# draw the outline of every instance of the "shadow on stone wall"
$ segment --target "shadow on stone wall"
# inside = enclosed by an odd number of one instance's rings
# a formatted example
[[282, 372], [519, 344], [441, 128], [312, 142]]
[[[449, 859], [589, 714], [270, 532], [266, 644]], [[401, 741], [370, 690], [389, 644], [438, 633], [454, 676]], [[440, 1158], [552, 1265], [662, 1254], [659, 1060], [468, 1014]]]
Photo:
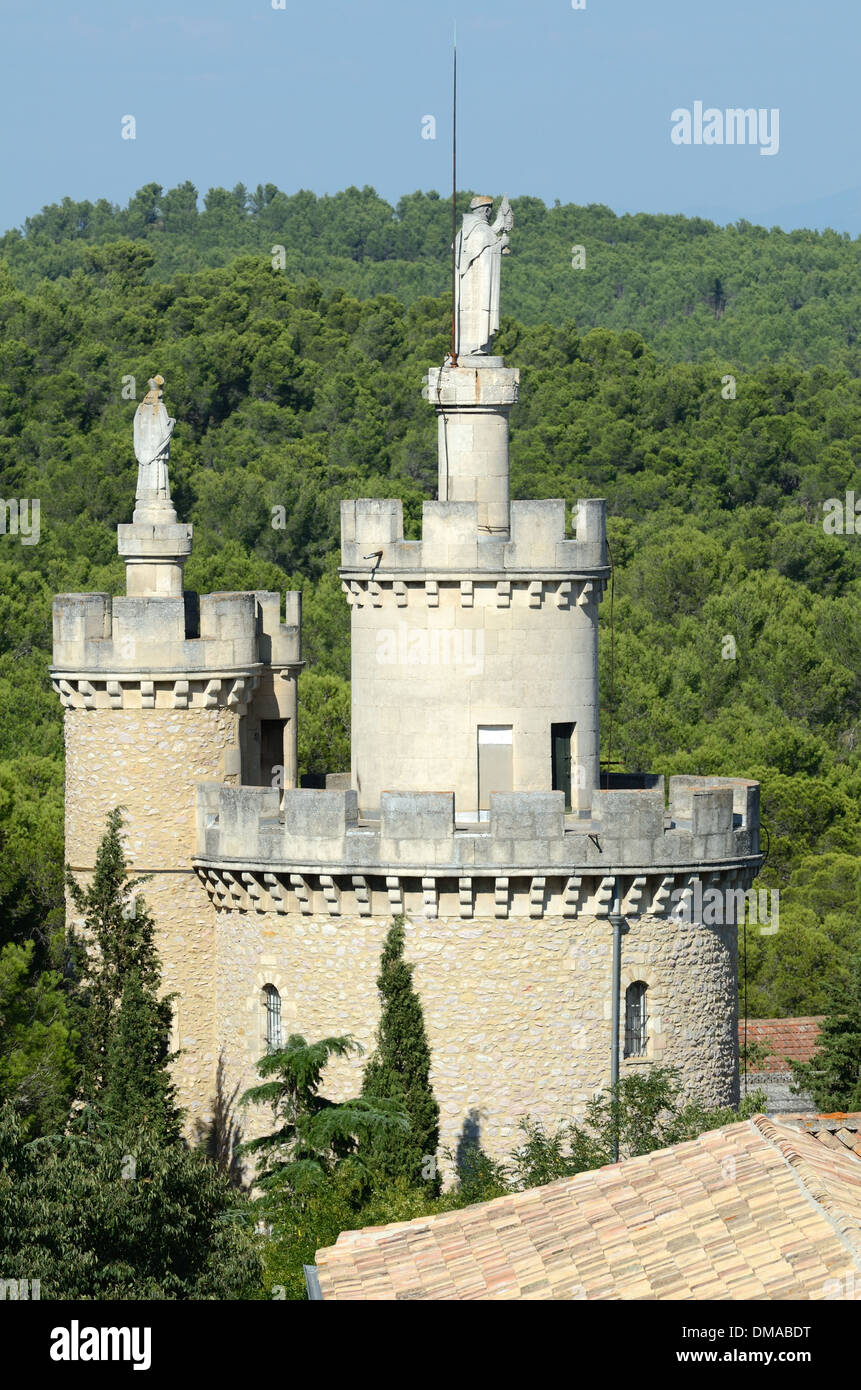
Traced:
[[245, 1185], [242, 1164], [236, 1152], [241, 1138], [241, 1126], [237, 1117], [237, 1101], [240, 1089], [239, 1083], [228, 1096], [225, 1087], [225, 1069], [224, 1050], [219, 1055], [216, 1076], [216, 1086], [211, 1120], [208, 1124], [196, 1123], [195, 1141], [230, 1179], [237, 1186]]
[[455, 1150], [454, 1157], [458, 1183], [462, 1191], [468, 1192], [481, 1185], [482, 1180], [486, 1175], [487, 1157], [483, 1152], [481, 1146], [481, 1111], [476, 1107], [472, 1107], [463, 1122]]

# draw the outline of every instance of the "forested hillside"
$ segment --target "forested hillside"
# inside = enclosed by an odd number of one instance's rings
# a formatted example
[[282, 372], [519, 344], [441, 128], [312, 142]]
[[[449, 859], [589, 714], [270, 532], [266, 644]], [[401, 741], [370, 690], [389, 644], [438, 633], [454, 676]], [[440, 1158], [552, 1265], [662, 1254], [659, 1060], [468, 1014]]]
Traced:
[[[722, 228], [704, 219], [641, 214], [618, 217], [607, 206], [545, 205], [537, 198], [514, 198], [515, 235], [506, 267], [504, 308], [525, 325], [576, 323], [581, 332], [596, 327], [637, 330], [663, 362], [693, 361], [719, 352], [749, 367], [790, 353], [803, 365], [846, 365], [853, 375], [861, 375], [861, 241], [833, 232], [767, 230], [744, 222]], [[285, 271], [295, 281], [313, 275], [327, 292], [339, 287], [361, 299], [389, 292], [405, 304], [446, 291], [451, 230], [450, 203], [433, 192], [410, 194], [393, 207], [369, 188], [351, 188], [328, 198], [301, 191], [289, 197], [272, 185], [209, 190], [203, 199], [189, 182], [167, 191], [152, 182], [137, 192], [125, 208], [63, 199], [0, 238], [0, 251], [18, 284], [32, 290], [43, 277], [54, 279], [106, 267], [99, 248], [124, 237], [137, 243], [148, 279], [157, 283], [180, 273], [228, 264], [242, 253], [267, 261], [282, 248]]]
[[[751, 1013], [823, 1013], [861, 944], [861, 624], [861, 538], [824, 532], [823, 503], [857, 487], [861, 449], [861, 382], [855, 374], [853, 327], [861, 318], [854, 242], [650, 218], [616, 219], [604, 209], [551, 209], [519, 199], [517, 251], [506, 263], [505, 304], [520, 308], [503, 322], [497, 347], [522, 373], [521, 402], [511, 417], [514, 496], [607, 497], [614, 572], [612, 665], [610, 593], [601, 609], [603, 758], [636, 769], [759, 776], [771, 849], [762, 882], [781, 889], [779, 935], [748, 935]], [[136, 478], [130, 423], [150, 375], [162, 372], [168, 409], [177, 417], [170, 471], [177, 510], [196, 527], [186, 584], [194, 590], [303, 587], [305, 620], [300, 757], [303, 771], [338, 770], [348, 759], [348, 610], [337, 581], [339, 500], [349, 496], [400, 496], [412, 536], [436, 483], [435, 422], [421, 391], [422, 376], [447, 349], [447, 299], [421, 293], [444, 284], [445, 216], [434, 199], [417, 195], [399, 205], [399, 219], [367, 193], [324, 200], [268, 194], [252, 206], [225, 193], [198, 215], [178, 192], [164, 197], [159, 220], [149, 219], [143, 193], [129, 211], [56, 209], [32, 220], [26, 238], [6, 237], [0, 288], [0, 495], [41, 501], [40, 540], [0, 536], [0, 943], [35, 935], [40, 948], [62, 917], [62, 720], [49, 680], [51, 596], [63, 590], [124, 590], [114, 527], [131, 516]], [[286, 238], [302, 207], [321, 236], [303, 251], [295, 230], [285, 272], [272, 268], [268, 245]], [[698, 265], [703, 296], [719, 275], [728, 301], [722, 312], [697, 299], [688, 318], [673, 308]], [[610, 253], [634, 277], [605, 316], [601, 256]], [[570, 241], [595, 244], [588, 272], [574, 272], [562, 254]], [[649, 339], [625, 326], [625, 314], [655, 331]], [[400, 294], [372, 292], [402, 275]], [[358, 238], [345, 256], [351, 209]], [[287, 524], [273, 528], [272, 508], [282, 506]], [[253, 254], [231, 259], [234, 248], [257, 243]], [[799, 286], [795, 309], [785, 297], [789, 282]]]

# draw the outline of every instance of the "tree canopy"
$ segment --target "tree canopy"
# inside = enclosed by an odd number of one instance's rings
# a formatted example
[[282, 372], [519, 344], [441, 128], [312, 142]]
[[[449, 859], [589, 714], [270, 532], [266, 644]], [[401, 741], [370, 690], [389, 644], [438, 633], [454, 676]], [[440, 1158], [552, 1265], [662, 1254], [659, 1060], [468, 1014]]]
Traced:
[[[755, 1013], [822, 1012], [859, 937], [861, 630], [861, 545], [847, 507], [861, 461], [861, 383], [851, 344], [857, 244], [843, 239], [671, 218], [617, 218], [604, 209], [547, 209], [535, 199], [514, 204], [521, 249], [506, 261], [505, 317], [496, 346], [521, 372], [521, 400], [512, 413], [511, 470], [515, 498], [605, 496], [614, 573], [612, 613], [605, 595], [600, 630], [602, 759], [633, 770], [749, 775], [761, 779], [770, 850], [762, 882], [782, 891], [780, 934], [747, 939], [749, 1008]], [[407, 536], [419, 535], [422, 502], [436, 491], [436, 431], [420, 380], [446, 353], [445, 211], [433, 195], [414, 194], [392, 209], [369, 190], [349, 190], [328, 200], [266, 188], [209, 194], [201, 210], [190, 186], [166, 194], [152, 185], [121, 211], [104, 204], [49, 208], [3, 242], [0, 282], [0, 491], [5, 499], [40, 499], [40, 537], [0, 536], [0, 945], [34, 939], [44, 967], [51, 935], [62, 928], [62, 719], [49, 684], [52, 594], [65, 591], [124, 591], [115, 526], [130, 519], [136, 479], [130, 420], [151, 374], [160, 370], [176, 426], [170, 472], [177, 509], [196, 529], [185, 581], [192, 590], [303, 588], [303, 656], [299, 725], [300, 774], [345, 771], [349, 756], [349, 612], [338, 583], [339, 501], [350, 496], [402, 498]], [[640, 297], [659, 317], [619, 319], [599, 298], [588, 312], [569, 298], [600, 282], [602, 247], [636, 263]], [[517, 285], [535, 287], [576, 226], [579, 241], [600, 247], [582, 272], [565, 263], [554, 294], [529, 307]], [[700, 257], [704, 306], [676, 314], [665, 301]], [[771, 328], [767, 298], [776, 294], [800, 335]], [[270, 246], [288, 246], [286, 270], [273, 267]], [[800, 284], [789, 309], [782, 277]], [[825, 525], [839, 503], [843, 531]], [[717, 266], [707, 248], [730, 248]]]

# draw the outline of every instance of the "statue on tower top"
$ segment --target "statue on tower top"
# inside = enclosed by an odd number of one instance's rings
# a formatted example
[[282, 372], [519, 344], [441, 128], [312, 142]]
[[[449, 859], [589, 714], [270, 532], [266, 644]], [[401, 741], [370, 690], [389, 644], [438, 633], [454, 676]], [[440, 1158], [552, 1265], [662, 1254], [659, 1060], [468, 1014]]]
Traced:
[[170, 440], [176, 421], [169, 417], [162, 398], [164, 381], [163, 376], [157, 375], [149, 381], [149, 390], [139, 405], [135, 414], [133, 431], [135, 455], [138, 463], [138, 476], [135, 501], [145, 507], [172, 508], [167, 467], [170, 449]]
[[496, 219], [490, 222], [493, 199], [485, 195], [473, 198], [463, 220], [455, 245], [455, 305], [456, 321], [455, 350], [459, 361], [463, 356], [486, 356], [490, 353], [493, 336], [499, 324], [500, 257], [509, 251], [509, 233], [513, 226], [513, 214], [506, 194], [502, 200]]

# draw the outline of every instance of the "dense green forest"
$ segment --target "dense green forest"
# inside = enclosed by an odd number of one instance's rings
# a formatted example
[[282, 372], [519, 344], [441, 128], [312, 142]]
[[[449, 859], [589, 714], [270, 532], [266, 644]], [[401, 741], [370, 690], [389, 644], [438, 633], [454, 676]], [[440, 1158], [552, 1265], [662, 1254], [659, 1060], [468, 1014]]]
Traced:
[[[504, 319], [496, 346], [521, 372], [521, 401], [512, 416], [512, 484], [515, 497], [606, 496], [614, 570], [613, 608], [605, 595], [601, 630], [603, 759], [629, 768], [758, 776], [771, 848], [761, 883], [781, 889], [779, 934], [747, 933], [748, 1009], [754, 1015], [821, 1013], [849, 979], [851, 956], [861, 948], [861, 744], [861, 539], [825, 531], [824, 503], [855, 489], [861, 452], [861, 390], [852, 340], [861, 309], [855, 243], [833, 236], [716, 227], [682, 218], [616, 218], [605, 209], [550, 209], [524, 198], [515, 202], [516, 253], [505, 262]], [[349, 614], [337, 581], [339, 499], [351, 496], [401, 496], [410, 535], [436, 485], [435, 424], [420, 381], [447, 349], [447, 308], [445, 282], [446, 211], [434, 196], [414, 195], [392, 210], [368, 190], [333, 197], [214, 191], [199, 214], [189, 185], [164, 196], [152, 185], [122, 210], [72, 203], [48, 210], [4, 240], [0, 276], [0, 495], [41, 500], [39, 544], [0, 535], [0, 942], [34, 940], [34, 969], [62, 921], [62, 728], [60, 703], [50, 690], [51, 596], [58, 591], [124, 590], [114, 528], [131, 517], [136, 475], [130, 423], [149, 376], [160, 370], [176, 427], [170, 469], [177, 510], [196, 527], [186, 581], [193, 590], [302, 587], [305, 596], [300, 757], [303, 772], [341, 769], [348, 761]], [[574, 272], [562, 252], [576, 239], [590, 247], [587, 271]], [[630, 290], [606, 304], [607, 287], [624, 262]], [[287, 271], [273, 268], [270, 245], [288, 245]], [[286, 526], [272, 528], [274, 506], [285, 508]], [[720, 306], [708, 300], [717, 277], [723, 286]]]
[[[792, 353], [804, 367], [846, 365], [855, 376], [861, 374], [861, 241], [833, 232], [767, 230], [743, 221], [723, 228], [701, 218], [645, 214], [618, 216], [605, 206], [545, 205], [539, 198], [514, 198], [515, 236], [505, 275], [504, 308], [525, 325], [576, 323], [582, 332], [597, 327], [640, 332], [662, 362], [693, 361], [717, 352], [749, 367]], [[226, 266], [243, 253], [270, 262], [274, 251], [294, 282], [314, 276], [327, 294], [338, 287], [361, 299], [392, 293], [405, 306], [446, 291], [451, 230], [450, 202], [436, 193], [414, 192], [392, 206], [366, 186], [319, 198], [305, 190], [287, 196], [273, 185], [210, 189], [201, 202], [192, 183], [165, 191], [153, 182], [138, 191], [123, 210], [103, 200], [53, 204], [0, 239], [0, 249], [18, 285], [34, 290], [43, 278], [54, 280], [110, 267], [98, 250], [119, 239], [130, 239], [152, 255], [145, 272], [153, 284], [205, 268]]]

